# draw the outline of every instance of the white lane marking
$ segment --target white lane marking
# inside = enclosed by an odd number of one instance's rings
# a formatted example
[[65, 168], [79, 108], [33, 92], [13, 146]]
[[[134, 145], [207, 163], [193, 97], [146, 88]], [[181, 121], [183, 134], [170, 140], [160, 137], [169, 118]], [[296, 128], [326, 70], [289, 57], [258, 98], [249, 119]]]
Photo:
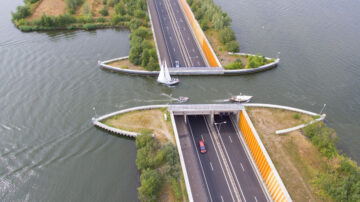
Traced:
[[[202, 163], [200, 159], [199, 153], [197, 152], [196, 152], [198, 159], [198, 160], [200, 163], [201, 169], [203, 176], [204, 181], [205, 181], [208, 193], [210, 197], [210, 201], [212, 202], [213, 200], [210, 192], [209, 185], [208, 185], [206, 177], [204, 172]], [[193, 134], [190, 122], [189, 123], [189, 131], [192, 138], [193, 142], [196, 148], [196, 146], [195, 139]]]
[[204, 140], [203, 134], [202, 136], [201, 134], [202, 140]]
[[243, 172], [245, 171], [243, 166], [241, 162], [240, 163], [240, 164], [242, 168]]
[[223, 202], [224, 202], [223, 196], [221, 195], [220, 194], [221, 200]]
[[231, 138], [231, 136], [229, 136], [230, 142], [232, 143], [233, 142]]
[[257, 198], [256, 197], [255, 195], [254, 197], [255, 201], [258, 202]]
[[234, 198], [233, 194], [232, 192], [227, 178], [223, 166], [221, 162], [220, 157], [217, 150], [216, 145], [212, 136], [212, 131], [211, 133], [210, 126], [209, 126], [207, 121], [205, 117], [205, 116], [202, 116], [202, 118], [203, 118], [207, 128], [209, 136], [210, 136], [212, 143], [213, 146], [216, 153], [217, 159], [219, 163], [222, 170], [222, 172], [224, 176], [227, 186], [231, 196], [232, 200], [235, 201]]
[[213, 172], [214, 169], [212, 163], [210, 161], [210, 165]]

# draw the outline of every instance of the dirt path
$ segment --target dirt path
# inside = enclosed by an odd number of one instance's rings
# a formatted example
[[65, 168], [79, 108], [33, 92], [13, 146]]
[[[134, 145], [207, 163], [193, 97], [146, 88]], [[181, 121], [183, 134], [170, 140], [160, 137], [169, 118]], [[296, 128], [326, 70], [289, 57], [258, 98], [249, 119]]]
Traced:
[[41, 18], [42, 15], [45, 14], [48, 16], [56, 16], [61, 15], [66, 13], [66, 5], [65, 0], [42, 0], [34, 11], [32, 15], [28, 18], [28, 20], [32, 20]]
[[301, 114], [299, 119], [294, 118], [294, 112], [284, 110], [263, 108], [247, 108], [248, 114], [265, 146], [281, 177], [293, 200], [296, 201], [323, 201], [315, 195], [315, 191], [311, 185], [311, 181], [318, 171], [324, 169], [323, 167], [326, 163], [326, 159], [318, 151], [305, 136], [302, 135], [300, 131], [296, 131], [283, 135], [276, 135], [275, 130], [283, 129], [295, 126], [312, 119], [310, 116]]

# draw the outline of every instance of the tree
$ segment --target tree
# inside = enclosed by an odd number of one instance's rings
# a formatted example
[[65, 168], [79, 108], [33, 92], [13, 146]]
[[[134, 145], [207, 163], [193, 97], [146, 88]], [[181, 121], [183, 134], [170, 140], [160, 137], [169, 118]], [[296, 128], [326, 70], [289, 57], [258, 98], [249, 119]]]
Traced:
[[12, 13], [12, 18], [13, 22], [14, 20], [18, 20], [23, 19], [27, 17], [31, 14], [30, 11], [29, 7], [27, 6], [18, 6], [17, 9], [18, 10], [14, 13]]
[[234, 41], [227, 42], [226, 46], [226, 50], [230, 52], [238, 52], [239, 50], [239, 46], [236, 40], [232, 40]]
[[130, 50], [130, 53], [129, 58], [130, 62], [134, 64], [135, 65], [140, 65], [141, 63], [141, 58], [142, 48], [140, 44], [136, 44], [138, 45], [133, 45]]
[[150, 58], [150, 54], [148, 49], [144, 49], [142, 55], [142, 62], [141, 66], [146, 67], [149, 62]]
[[235, 35], [233, 31], [230, 27], [226, 27], [226, 28], [221, 30], [219, 33], [219, 40], [222, 44], [226, 44], [228, 42], [235, 40]]
[[160, 187], [161, 183], [161, 177], [159, 173], [155, 170], [145, 169], [147, 170], [144, 170], [140, 177], [141, 185], [138, 189], [139, 195], [139, 200], [142, 201], [156, 201]]

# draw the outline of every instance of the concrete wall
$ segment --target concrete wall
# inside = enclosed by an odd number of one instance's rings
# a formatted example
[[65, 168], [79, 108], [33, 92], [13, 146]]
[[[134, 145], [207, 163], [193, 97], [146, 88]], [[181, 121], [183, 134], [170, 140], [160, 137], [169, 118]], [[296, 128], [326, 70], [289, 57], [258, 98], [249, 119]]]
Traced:
[[221, 65], [216, 55], [212, 49], [211, 46], [208, 41], [200, 26], [194, 16], [191, 10], [191, 9], [187, 3], [186, 0], [179, 0], [182, 7], [193, 31], [196, 38], [203, 51], [208, 62], [211, 67], [221, 67]]
[[264, 181], [272, 198], [275, 202], [292, 201], [280, 177], [277, 172], [277, 171], [270, 158], [255, 129], [252, 124], [245, 110], [241, 110], [239, 121], [239, 127], [253, 158]]

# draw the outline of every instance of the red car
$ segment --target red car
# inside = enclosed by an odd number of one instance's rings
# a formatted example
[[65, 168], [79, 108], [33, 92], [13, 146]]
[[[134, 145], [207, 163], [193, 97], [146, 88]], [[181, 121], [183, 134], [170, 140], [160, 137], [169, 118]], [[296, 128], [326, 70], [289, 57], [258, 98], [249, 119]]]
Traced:
[[206, 153], [205, 144], [204, 146], [204, 141], [203, 140], [199, 140], [200, 152], [202, 153]]

